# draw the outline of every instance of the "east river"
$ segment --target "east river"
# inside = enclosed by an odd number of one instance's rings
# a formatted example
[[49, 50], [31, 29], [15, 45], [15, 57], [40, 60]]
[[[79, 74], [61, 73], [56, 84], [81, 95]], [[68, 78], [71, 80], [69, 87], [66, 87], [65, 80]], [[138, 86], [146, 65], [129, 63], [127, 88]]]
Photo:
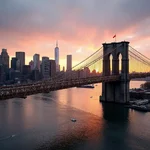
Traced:
[[[97, 84], [94, 89], [73, 88], [47, 93], [49, 94], [40, 94], [29, 96], [25, 99], [13, 99], [2, 101], [0, 101], [0, 150], [92, 150], [90, 149], [97, 150], [150, 150], [150, 113], [145, 113], [132, 110], [125, 108], [121, 105], [111, 104], [101, 104], [99, 101], [99, 97], [101, 94], [101, 84]], [[131, 82], [130, 87], [138, 87], [142, 82], [135, 82]], [[71, 119], [74, 118], [78, 121], [76, 122], [72, 122]]]

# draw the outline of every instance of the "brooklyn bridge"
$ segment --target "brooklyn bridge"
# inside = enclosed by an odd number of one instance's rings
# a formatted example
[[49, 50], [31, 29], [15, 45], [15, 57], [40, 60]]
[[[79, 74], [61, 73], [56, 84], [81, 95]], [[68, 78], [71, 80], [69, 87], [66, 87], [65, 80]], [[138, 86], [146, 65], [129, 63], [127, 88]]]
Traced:
[[[80, 86], [82, 85], [98, 83], [102, 83], [102, 95], [100, 96], [100, 100], [106, 102], [127, 103], [129, 100], [129, 86], [130, 80], [140, 78], [144, 78], [150, 76], [150, 59], [142, 54], [131, 46], [130, 46], [128, 41], [121, 41], [123, 42], [104, 43], [102, 47], [73, 67], [71, 71], [68, 71], [65, 76], [62, 72], [56, 75], [56, 76], [50, 79], [45, 80], [27, 84], [12, 85], [0, 87], [0, 100], [21, 97], [25, 97], [29, 95], [48, 92], [63, 89]], [[91, 75], [87, 73], [88, 70], [92, 71], [99, 72], [99, 74], [91, 74]], [[80, 75], [84, 72], [84, 76]]]

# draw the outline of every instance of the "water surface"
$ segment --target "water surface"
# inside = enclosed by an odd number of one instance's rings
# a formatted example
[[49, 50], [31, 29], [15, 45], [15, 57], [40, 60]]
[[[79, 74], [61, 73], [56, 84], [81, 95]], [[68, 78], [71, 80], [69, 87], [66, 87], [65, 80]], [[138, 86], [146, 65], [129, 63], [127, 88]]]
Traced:
[[[74, 88], [57, 91], [46, 94], [40, 94], [29, 96], [25, 99], [13, 99], [2, 101], [0, 101], [0, 150], [14, 150], [18, 149], [23, 150], [39, 150], [52, 149], [56, 150], [59, 149], [84, 150], [82, 149], [91, 150], [91, 149], [98, 150], [111, 150], [115, 149], [126, 150], [150, 150], [150, 113], [143, 113], [127, 109], [120, 105], [112, 104], [103, 104], [99, 102], [99, 97], [101, 94], [101, 84], [99, 84], [93, 89], [88, 89]], [[132, 82], [130, 88], [139, 87], [142, 82], [136, 82]], [[70, 118], [76, 118], [77, 122], [72, 122]]]

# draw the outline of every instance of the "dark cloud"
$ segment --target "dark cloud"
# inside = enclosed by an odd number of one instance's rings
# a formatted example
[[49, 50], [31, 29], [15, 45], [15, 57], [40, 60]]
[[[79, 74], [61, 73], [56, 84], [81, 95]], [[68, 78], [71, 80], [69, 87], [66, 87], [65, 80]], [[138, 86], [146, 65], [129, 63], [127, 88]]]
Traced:
[[[0, 32], [6, 35], [11, 32], [15, 36], [25, 36], [31, 34], [31, 33], [36, 35], [41, 34], [46, 35], [44, 36], [58, 35], [62, 38], [68, 39], [71, 37], [77, 37], [75, 38], [83, 37], [83, 40], [89, 29], [89, 32], [91, 29], [95, 30], [95, 34], [93, 37], [97, 38], [101, 35], [105, 35], [105, 30], [116, 33], [116, 32], [120, 32], [126, 30], [130, 27], [136, 25], [141, 31], [137, 32], [142, 32], [142, 28], [144, 28], [143, 21], [146, 19], [150, 19], [150, 10], [149, 8], [150, 4], [149, 0], [136, 1], [138, 0], [114, 0], [110, 1], [106, 0], [78, 0], [74, 1], [70, 0], [0, 0]], [[91, 32], [88, 33], [91, 34]]]
[[[9, 28], [7, 27], [19, 29], [29, 28], [33, 29], [34, 26], [36, 29], [43, 28], [51, 28], [55, 27], [55, 28], [59, 27], [61, 30], [61, 24], [63, 20], [68, 22], [67, 18], [68, 19], [77, 23], [78, 25], [83, 24], [88, 26], [92, 25], [97, 27], [98, 26], [112, 28], [112, 27], [117, 29], [120, 25], [125, 27], [132, 23], [141, 21], [150, 15], [150, 11], [149, 7], [150, 5], [150, 1], [146, 0], [139, 1], [135, 0], [115, 0], [111, 1], [101, 0], [92, 0], [94, 1], [80, 0], [73, 1], [67, 0], [24, 0], [0, 0], [0, 21], [1, 19], [0, 26], [2, 28]], [[67, 22], [66, 25], [67, 27]]]

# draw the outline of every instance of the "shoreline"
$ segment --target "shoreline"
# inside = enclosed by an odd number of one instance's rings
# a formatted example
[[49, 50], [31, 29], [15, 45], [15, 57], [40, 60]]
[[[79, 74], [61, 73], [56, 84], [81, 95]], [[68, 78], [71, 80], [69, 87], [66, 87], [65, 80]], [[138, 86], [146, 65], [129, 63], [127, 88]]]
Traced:
[[136, 110], [144, 112], [150, 112], [150, 92], [144, 91], [139, 91], [133, 90], [131, 91], [130, 92], [130, 100], [128, 104], [127, 106], [126, 104], [126, 107]]

